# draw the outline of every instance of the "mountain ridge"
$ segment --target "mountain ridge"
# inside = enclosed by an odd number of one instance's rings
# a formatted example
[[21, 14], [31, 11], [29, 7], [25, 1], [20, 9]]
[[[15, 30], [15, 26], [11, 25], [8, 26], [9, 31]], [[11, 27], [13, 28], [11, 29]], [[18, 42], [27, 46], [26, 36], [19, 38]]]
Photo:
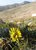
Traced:
[[0, 12], [6, 10], [17, 7], [21, 5], [27, 4], [31, 2], [28, 1], [24, 1], [23, 3], [17, 3], [9, 5], [1, 6], [0, 7]]

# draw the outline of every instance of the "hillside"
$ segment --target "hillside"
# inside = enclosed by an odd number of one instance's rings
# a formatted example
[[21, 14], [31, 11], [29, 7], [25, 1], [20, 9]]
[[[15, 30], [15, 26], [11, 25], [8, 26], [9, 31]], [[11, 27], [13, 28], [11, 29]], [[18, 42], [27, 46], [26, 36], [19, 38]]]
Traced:
[[10, 5], [0, 6], [0, 12], [3, 11], [14, 8], [19, 6], [22, 5], [30, 3], [29, 1], [25, 1], [21, 3], [15, 3]]
[[[35, 13], [36, 13], [36, 2], [32, 2], [34, 3], [22, 4], [18, 4], [20, 5], [16, 4], [19, 5], [13, 8], [10, 8], [4, 11], [1, 11], [0, 14], [0, 18], [4, 21], [11, 21], [9, 22], [17, 21], [27, 20], [31, 18], [32, 18], [32, 14]], [[36, 17], [35, 18], [36, 20]], [[21, 20], [21, 19], [22, 19], [23, 20]]]

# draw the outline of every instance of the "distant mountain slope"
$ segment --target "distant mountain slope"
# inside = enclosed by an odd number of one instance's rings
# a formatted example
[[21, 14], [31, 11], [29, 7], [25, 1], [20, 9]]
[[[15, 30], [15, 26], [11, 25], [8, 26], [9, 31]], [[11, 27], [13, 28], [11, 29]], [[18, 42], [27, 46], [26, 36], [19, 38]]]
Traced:
[[[18, 4], [20, 5], [10, 9], [8, 9], [2, 12], [0, 12], [0, 18], [5, 21], [8, 20], [13, 22], [14, 21], [18, 21], [16, 20], [20, 21], [18, 20], [23, 20], [27, 19], [28, 21], [28, 18], [32, 18], [32, 14], [35, 13], [36, 13], [36, 2], [32, 2], [34, 3], [30, 3], [22, 5]], [[36, 20], [36, 17], [35, 18]]]
[[0, 6], [0, 11], [8, 10], [9, 9], [14, 8], [20, 5], [18, 4], [14, 4], [12, 5]]
[[25, 4], [31, 3], [28, 1], [24, 1], [22, 4], [24, 5]]
[[21, 5], [27, 4], [31, 2], [25, 1], [22, 3], [16, 3], [11, 5], [1, 6], [0, 7], [0, 11], [8, 10], [9, 9], [17, 7]]

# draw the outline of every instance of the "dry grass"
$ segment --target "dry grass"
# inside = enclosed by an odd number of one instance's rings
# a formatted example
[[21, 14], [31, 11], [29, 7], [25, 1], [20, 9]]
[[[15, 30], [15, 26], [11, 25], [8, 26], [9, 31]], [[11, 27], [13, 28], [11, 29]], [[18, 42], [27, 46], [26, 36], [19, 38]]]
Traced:
[[[22, 20], [27, 20], [31, 17], [32, 19], [32, 14], [35, 13], [36, 13], [36, 2], [32, 2], [34, 3], [31, 3], [24, 5], [19, 6], [15, 8], [12, 8], [8, 10], [1, 12], [0, 13], [0, 19], [1, 17], [4, 21], [8, 20], [11, 21], [12, 20], [16, 21], [17, 19], [17, 21]], [[34, 9], [34, 7], [35, 7], [35, 8]]]

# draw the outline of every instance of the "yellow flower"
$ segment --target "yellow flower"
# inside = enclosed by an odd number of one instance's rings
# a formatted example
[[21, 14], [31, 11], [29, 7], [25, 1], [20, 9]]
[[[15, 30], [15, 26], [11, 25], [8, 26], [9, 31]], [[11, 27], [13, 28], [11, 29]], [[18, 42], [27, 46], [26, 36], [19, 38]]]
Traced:
[[21, 34], [20, 30], [17, 28], [10, 28], [9, 33], [10, 33], [10, 37], [11, 37], [13, 42], [15, 42], [16, 40], [20, 40], [18, 38], [22, 37]]

